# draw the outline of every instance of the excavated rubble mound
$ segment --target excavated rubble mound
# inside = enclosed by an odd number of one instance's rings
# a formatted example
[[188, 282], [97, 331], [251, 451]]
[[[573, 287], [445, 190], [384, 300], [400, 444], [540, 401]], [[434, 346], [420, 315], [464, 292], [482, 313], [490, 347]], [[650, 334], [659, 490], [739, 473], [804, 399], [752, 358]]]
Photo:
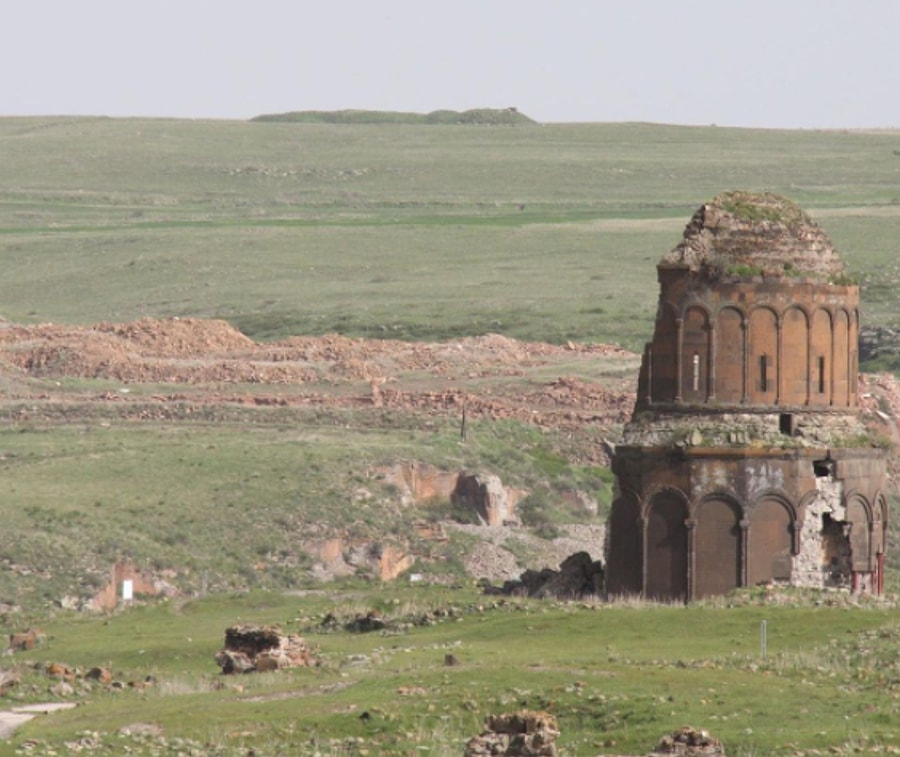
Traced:
[[806, 213], [790, 200], [775, 194], [735, 191], [721, 194], [699, 208], [686, 226], [682, 241], [662, 259], [661, 265], [681, 266], [714, 279], [737, 275], [753, 274], [810, 278], [828, 281], [846, 276], [846, 269], [826, 234]]
[[[436, 343], [360, 339], [331, 334], [317, 337], [293, 337], [276, 342], [258, 344], [223, 320], [187, 318], [145, 319], [130, 323], [102, 323], [92, 326], [42, 324], [29, 327], [0, 321], [0, 388], [7, 403], [36, 397], [48, 401], [71, 401], [61, 384], [63, 379], [111, 380], [119, 385], [172, 385], [172, 394], [129, 393], [117, 390], [103, 392], [95, 399], [126, 404], [127, 400], [159, 403], [159, 418], [165, 418], [167, 404], [184, 401], [221, 406], [227, 404], [317, 406], [371, 406], [428, 415], [459, 415], [464, 405], [469, 418], [518, 419], [542, 426], [569, 427], [590, 420], [596, 427], [611, 428], [626, 422], [634, 402], [633, 380], [625, 378], [600, 384], [574, 376], [548, 374], [557, 363], [567, 371], [580, 364], [588, 372], [603, 358], [637, 363], [637, 356], [613, 345], [571, 343], [560, 345], [521, 341], [493, 334]], [[77, 401], [88, 401], [82, 389]], [[594, 462], [604, 462], [602, 449]]]

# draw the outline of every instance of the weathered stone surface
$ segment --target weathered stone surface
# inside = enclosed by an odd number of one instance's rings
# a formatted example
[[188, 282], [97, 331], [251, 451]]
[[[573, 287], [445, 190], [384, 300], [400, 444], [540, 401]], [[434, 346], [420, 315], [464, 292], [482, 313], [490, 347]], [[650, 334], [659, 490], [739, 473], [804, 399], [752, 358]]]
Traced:
[[649, 757], [657, 757], [657, 755], [676, 755], [680, 757], [725, 757], [724, 747], [720, 741], [710, 735], [707, 731], [694, 728], [690, 726], [684, 726], [676, 731], [663, 737]]
[[518, 523], [518, 517], [514, 511], [521, 493], [506, 488], [498, 476], [490, 474], [470, 474], [460, 473], [451, 497], [452, 501], [475, 512], [483, 524], [491, 526], [497, 526], [509, 523]]
[[46, 641], [46, 633], [42, 630], [38, 628], [31, 628], [23, 632], [18, 632], [10, 634], [9, 641], [9, 649], [13, 651], [27, 651], [33, 649]]
[[489, 584], [485, 587], [485, 594], [525, 595], [532, 597], [569, 599], [602, 594], [603, 588], [604, 571], [602, 562], [593, 560], [589, 553], [581, 551], [569, 556], [560, 565], [558, 570], [547, 568], [540, 570], [525, 570], [518, 579], [505, 581], [499, 589]]
[[828, 238], [818, 225], [796, 205], [783, 197], [767, 193], [762, 194], [734, 191], [721, 194], [699, 208], [687, 225], [681, 242], [663, 258], [662, 263], [684, 265], [693, 271], [717, 278], [756, 272], [769, 276], [796, 276], [809, 275], [826, 279], [844, 274], [846, 269]]
[[612, 461], [617, 482], [606, 539], [606, 595], [639, 594], [662, 601], [686, 601], [729, 592], [740, 587], [776, 583], [882, 592], [888, 516], [885, 450], [860, 413], [858, 363], [859, 292], [824, 233], [793, 203], [770, 194], [724, 193], [700, 208], [687, 226], [683, 240], [657, 267], [660, 290], [653, 338], [644, 351], [634, 412]]
[[464, 757], [484, 757], [490, 755], [504, 755], [508, 757], [556, 757], [557, 751], [555, 743], [559, 735], [558, 723], [554, 716], [545, 712], [521, 711], [516, 713], [489, 716], [485, 724], [485, 729], [480, 735], [470, 739], [465, 748]]
[[97, 666], [90, 669], [84, 676], [85, 679], [95, 681], [102, 684], [109, 684], [112, 682], [113, 678], [111, 671], [104, 667]]
[[225, 674], [236, 674], [257, 671], [268, 671], [294, 667], [316, 666], [318, 662], [303, 638], [295, 634], [284, 635], [278, 626], [264, 625], [241, 624], [227, 628], [225, 635], [225, 648], [216, 654], [216, 662]]

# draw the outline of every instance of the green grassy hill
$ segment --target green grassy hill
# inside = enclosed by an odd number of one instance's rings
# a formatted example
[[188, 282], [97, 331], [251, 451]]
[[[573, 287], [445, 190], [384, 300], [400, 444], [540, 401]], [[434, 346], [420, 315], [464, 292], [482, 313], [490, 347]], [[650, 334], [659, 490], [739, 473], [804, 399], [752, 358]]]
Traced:
[[868, 323], [897, 324], [892, 294], [900, 274], [893, 247], [900, 223], [900, 135], [893, 133], [752, 130], [631, 124], [545, 125], [511, 129], [460, 128], [454, 125], [194, 121], [75, 118], [0, 118], [0, 251], [5, 269], [0, 285], [0, 315], [17, 322], [70, 322], [125, 321], [146, 315], [223, 317], [255, 338], [324, 333], [428, 339], [492, 332], [545, 341], [612, 341], [637, 350], [650, 334], [656, 298], [655, 263], [678, 239], [694, 208], [721, 191], [734, 188], [775, 191], [796, 201], [824, 226], [863, 285], [864, 317]]
[[424, 114], [408, 112], [353, 110], [325, 111], [298, 111], [276, 114], [267, 114], [258, 116], [250, 120], [256, 122], [325, 123], [342, 124], [434, 124], [500, 126], [534, 124], [534, 121], [514, 108], [497, 109], [483, 108], [464, 111], [440, 110]]
[[[556, 495], [574, 488], [608, 499], [609, 472], [574, 460], [578, 447], [602, 444], [597, 427], [549, 428], [515, 419], [472, 418], [463, 444], [456, 411], [430, 417], [351, 404], [341, 408], [253, 404], [267, 390], [256, 385], [132, 385], [95, 377], [35, 379], [4, 370], [0, 408], [0, 627], [5, 633], [40, 623], [48, 644], [2, 663], [20, 682], [0, 695], [0, 707], [61, 696], [84, 706], [27, 724], [0, 752], [150, 754], [458, 755], [487, 714], [529, 707], [549, 710], [560, 718], [562, 755], [641, 754], [686, 721], [714, 732], [732, 755], [805, 755], [897, 750], [897, 634], [894, 604], [821, 594], [767, 596], [757, 591], [692, 607], [495, 602], [479, 596], [458, 561], [476, 542], [465, 532], [429, 544], [417, 569], [454, 587], [314, 582], [308, 574], [307, 537], [325, 538], [337, 530], [374, 546], [409, 543], [417, 527], [451, 515], [447, 501], [411, 508], [366, 472], [402, 460], [498, 473], [507, 484], [531, 490], [533, 525], [552, 532], [568, 514]], [[353, 336], [435, 340], [492, 332], [535, 341], [613, 342], [638, 350], [652, 331], [657, 295], [655, 263], [671, 248], [696, 207], [725, 189], [771, 190], [793, 199], [824, 227], [861, 283], [864, 322], [898, 327], [895, 301], [900, 272], [894, 248], [900, 227], [900, 133], [750, 130], [634, 124], [529, 124], [509, 129], [460, 126], [458, 114], [434, 114], [429, 124], [356, 112], [337, 119], [297, 113], [249, 122], [84, 118], [0, 118], [0, 316], [10, 322], [81, 324], [174, 316], [222, 317], [256, 340], [337, 332]], [[238, 621], [275, 622], [306, 635], [321, 648], [322, 668], [225, 680], [213, 665], [226, 626]], [[137, 605], [98, 618], [67, 609], [105, 584], [112, 562], [126, 557], [179, 585], [183, 598], [166, 602], [140, 597]], [[598, 362], [590, 374], [563, 362], [524, 375], [457, 377], [497, 392], [543, 388], [562, 375], [598, 385], [622, 379], [621, 366]], [[374, 607], [397, 621], [384, 635], [331, 631], [321, 623], [328, 613], [347, 619]], [[51, 694], [46, 664], [55, 661], [76, 667], [71, 694]], [[122, 686], [90, 684], [81, 674], [102, 664]], [[761, 621], [770, 623], [769, 656], [760, 655]], [[365, 397], [367, 380], [332, 390]], [[417, 366], [412, 379], [427, 389], [434, 376]], [[198, 401], [202, 392], [229, 397], [216, 406]], [[460, 657], [461, 666], [444, 666], [447, 652]], [[418, 624], [429, 610], [440, 622]]]

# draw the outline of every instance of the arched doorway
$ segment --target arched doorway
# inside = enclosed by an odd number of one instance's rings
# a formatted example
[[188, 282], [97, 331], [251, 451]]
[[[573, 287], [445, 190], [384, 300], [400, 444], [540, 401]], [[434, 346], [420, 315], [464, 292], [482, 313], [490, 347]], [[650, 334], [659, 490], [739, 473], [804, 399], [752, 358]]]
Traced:
[[756, 504], [750, 514], [749, 521], [747, 570], [747, 579], [750, 586], [776, 581], [785, 582], [790, 581], [792, 569], [792, 549], [793, 519], [787, 506], [778, 499], [767, 497]]
[[653, 497], [648, 512], [646, 536], [646, 564], [645, 595], [650, 599], [665, 601], [685, 601], [687, 597], [687, 508], [683, 497], [674, 491], [663, 491]]
[[694, 547], [694, 598], [725, 594], [741, 585], [741, 545], [740, 512], [736, 504], [719, 497], [712, 497], [701, 502], [697, 510]]
[[606, 560], [606, 593], [611, 596], [640, 595], [642, 588], [642, 562], [640, 510], [636, 501], [632, 497], [623, 496], [613, 501], [608, 526], [609, 530]]

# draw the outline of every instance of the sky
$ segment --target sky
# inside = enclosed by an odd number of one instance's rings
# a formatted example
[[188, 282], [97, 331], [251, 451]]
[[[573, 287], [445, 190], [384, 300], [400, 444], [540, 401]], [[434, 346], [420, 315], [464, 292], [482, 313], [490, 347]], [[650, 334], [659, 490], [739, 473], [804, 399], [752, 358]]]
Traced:
[[10, 0], [0, 35], [0, 115], [88, 115], [230, 119], [297, 110], [375, 109], [419, 112], [514, 107], [539, 122], [644, 122], [775, 128], [900, 128], [900, 0], [458, 0]]

